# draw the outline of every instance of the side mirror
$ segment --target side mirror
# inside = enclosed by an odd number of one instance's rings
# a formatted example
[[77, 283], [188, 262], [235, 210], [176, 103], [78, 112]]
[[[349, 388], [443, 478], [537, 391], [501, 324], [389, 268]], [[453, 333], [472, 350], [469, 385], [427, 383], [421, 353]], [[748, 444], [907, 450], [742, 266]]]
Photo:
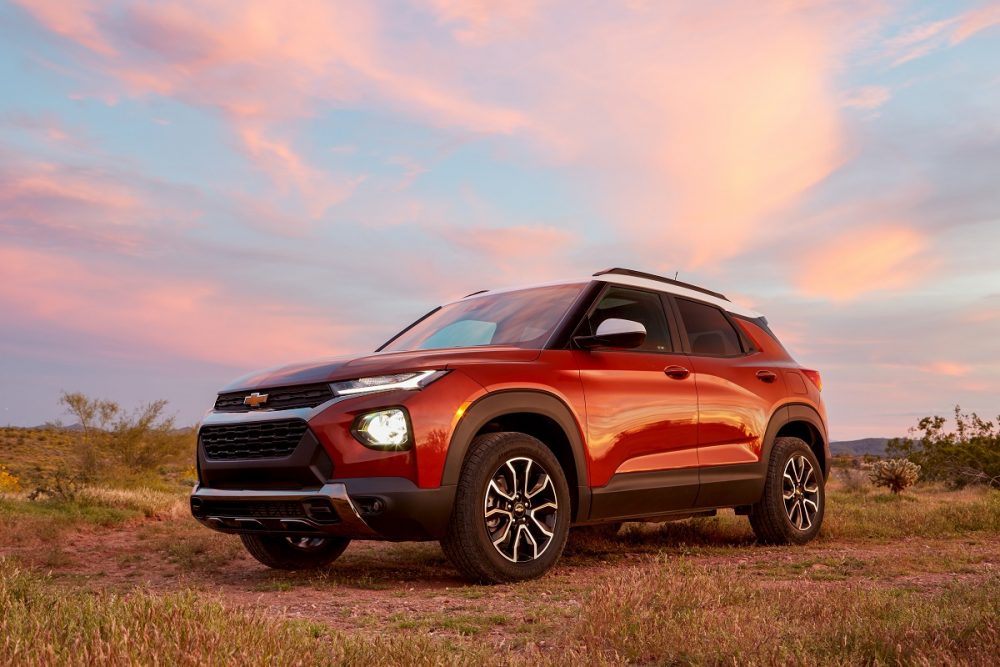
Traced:
[[582, 348], [587, 350], [602, 347], [629, 349], [638, 347], [644, 343], [646, 336], [646, 329], [641, 323], [629, 320], [614, 318], [605, 319], [598, 327], [596, 334], [591, 336], [579, 336], [574, 338], [574, 342]]

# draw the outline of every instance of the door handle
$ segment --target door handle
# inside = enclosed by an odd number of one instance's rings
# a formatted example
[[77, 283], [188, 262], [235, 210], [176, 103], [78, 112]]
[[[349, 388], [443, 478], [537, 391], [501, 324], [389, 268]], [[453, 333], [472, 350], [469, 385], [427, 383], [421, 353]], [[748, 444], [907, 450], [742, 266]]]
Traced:
[[767, 370], [760, 370], [755, 373], [758, 380], [767, 383], [772, 383], [776, 381], [777, 376], [774, 372]]
[[664, 369], [665, 374], [672, 379], [679, 380], [685, 379], [690, 375], [690, 371], [686, 368], [676, 365], [671, 365]]

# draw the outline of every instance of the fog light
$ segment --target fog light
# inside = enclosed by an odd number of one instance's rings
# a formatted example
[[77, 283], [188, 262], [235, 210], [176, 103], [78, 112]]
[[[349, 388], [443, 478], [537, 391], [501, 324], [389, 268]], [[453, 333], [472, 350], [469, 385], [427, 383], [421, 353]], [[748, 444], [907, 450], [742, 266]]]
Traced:
[[356, 438], [366, 446], [377, 449], [400, 450], [409, 448], [411, 442], [409, 425], [406, 412], [400, 408], [391, 408], [365, 414], [357, 419], [353, 432]]

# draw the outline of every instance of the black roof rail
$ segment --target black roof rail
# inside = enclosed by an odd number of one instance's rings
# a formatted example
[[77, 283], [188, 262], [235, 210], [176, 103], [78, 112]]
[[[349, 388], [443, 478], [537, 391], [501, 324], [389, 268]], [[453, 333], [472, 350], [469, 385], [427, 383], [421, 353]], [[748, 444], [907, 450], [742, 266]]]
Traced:
[[610, 274], [617, 275], [622, 275], [646, 279], [673, 285], [702, 293], [727, 301], [730, 301], [727, 297], [720, 293], [713, 291], [688, 283], [676, 280], [653, 274], [625, 268], [614, 267], [593, 273], [593, 277]]
[[468, 298], [468, 297], [484, 293], [491, 291], [487, 289], [483, 289], [471, 293], [466, 295], [462, 298]]

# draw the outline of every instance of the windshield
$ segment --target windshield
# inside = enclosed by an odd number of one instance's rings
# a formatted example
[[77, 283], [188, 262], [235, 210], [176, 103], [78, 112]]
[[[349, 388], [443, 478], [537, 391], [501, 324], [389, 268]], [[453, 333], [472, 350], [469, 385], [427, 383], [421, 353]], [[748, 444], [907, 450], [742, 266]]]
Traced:
[[531, 349], [542, 349], [555, 328], [582, 290], [583, 284], [567, 284], [483, 295], [449, 304], [437, 310], [405, 331], [379, 351], [393, 352], [432, 349], [481, 346], [513, 346]]

